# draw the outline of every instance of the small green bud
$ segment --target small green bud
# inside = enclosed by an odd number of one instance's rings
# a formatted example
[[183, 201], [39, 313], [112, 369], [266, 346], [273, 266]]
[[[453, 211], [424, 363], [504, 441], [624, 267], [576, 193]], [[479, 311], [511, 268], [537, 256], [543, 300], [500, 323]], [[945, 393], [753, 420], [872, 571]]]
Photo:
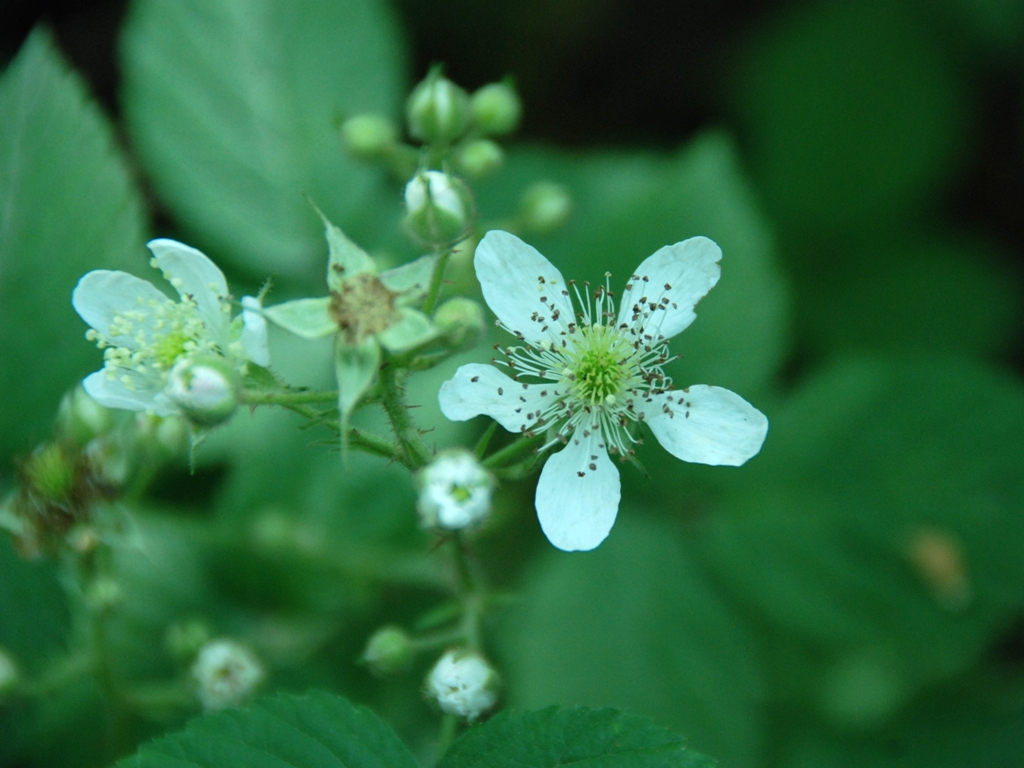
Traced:
[[0, 647], [0, 702], [19, 685], [20, 680], [20, 676], [18, 668], [13, 658], [5, 648]]
[[168, 377], [165, 392], [168, 398], [177, 405], [191, 422], [200, 427], [212, 427], [224, 422], [232, 415], [238, 405], [239, 393], [239, 378], [235, 370], [218, 356], [208, 356], [192, 360], [187, 358], [175, 365]]
[[80, 446], [84, 445], [94, 438], [109, 431], [113, 424], [113, 415], [110, 410], [100, 405], [79, 385], [65, 394], [60, 404], [57, 419], [57, 431], [60, 436]]
[[206, 623], [198, 619], [191, 619], [175, 623], [168, 627], [164, 639], [164, 647], [173, 658], [183, 661], [195, 658], [199, 651], [210, 639], [210, 630]]
[[376, 674], [384, 676], [395, 674], [405, 671], [410, 667], [413, 659], [413, 650], [411, 640], [404, 630], [396, 626], [385, 626], [374, 633], [370, 638], [363, 653], [361, 660]]
[[356, 158], [369, 161], [377, 160], [386, 157], [397, 141], [397, 131], [392, 122], [382, 115], [372, 114], [362, 114], [350, 118], [341, 125], [341, 138], [346, 149]]
[[106, 613], [112, 610], [123, 600], [124, 592], [120, 584], [114, 579], [107, 577], [98, 577], [88, 585], [85, 595], [87, 605], [97, 613]]
[[493, 83], [484, 86], [474, 93], [471, 100], [472, 119], [480, 132], [486, 135], [502, 135], [512, 132], [518, 126], [522, 113], [521, 102], [513, 87], [505, 83]]
[[481, 338], [485, 331], [485, 322], [483, 308], [475, 301], [462, 297], [456, 297], [445, 302], [437, 310], [434, 317], [434, 325], [439, 330], [448, 346], [455, 351], [471, 348]]
[[455, 159], [458, 167], [466, 176], [475, 179], [482, 179], [492, 174], [501, 168], [504, 163], [504, 152], [498, 144], [485, 138], [466, 143], [457, 151]]
[[562, 185], [551, 182], [542, 181], [534, 184], [523, 193], [520, 202], [520, 214], [523, 228], [538, 234], [550, 234], [566, 223], [572, 209], [572, 199], [568, 189]]
[[42, 501], [58, 503], [68, 501], [74, 491], [78, 474], [76, 457], [61, 443], [51, 442], [40, 446], [27, 458], [22, 466], [23, 474], [27, 485], [33, 495]]
[[409, 131], [412, 136], [428, 143], [450, 144], [460, 137], [468, 126], [470, 115], [469, 97], [463, 89], [441, 76], [439, 70], [435, 69], [413, 90], [408, 99], [406, 108]]
[[472, 197], [467, 187], [458, 179], [440, 171], [427, 171], [416, 175], [405, 187], [406, 223], [413, 235], [424, 244], [431, 246], [442, 246], [455, 242], [464, 236], [471, 223], [473, 211]]

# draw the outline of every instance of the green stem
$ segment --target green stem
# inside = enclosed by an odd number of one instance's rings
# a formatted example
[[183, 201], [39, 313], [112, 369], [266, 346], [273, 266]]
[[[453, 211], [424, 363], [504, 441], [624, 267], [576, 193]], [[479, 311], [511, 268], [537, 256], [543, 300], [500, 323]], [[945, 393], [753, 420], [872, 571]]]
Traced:
[[24, 697], [39, 697], [48, 695], [65, 687], [91, 673], [94, 668], [92, 656], [88, 653], [78, 652], [69, 656], [61, 658], [44, 671], [36, 680], [25, 681], [17, 692]]
[[522, 437], [505, 447], [497, 451], [482, 462], [483, 466], [489, 469], [497, 469], [511, 464], [524, 455], [534, 452], [543, 444], [544, 437], [539, 435], [532, 437]]
[[259, 405], [263, 404], [288, 406], [293, 405], [316, 404], [336, 404], [338, 400], [338, 391], [306, 391], [292, 392], [249, 390], [243, 390], [240, 396], [240, 402], [249, 405]]
[[422, 440], [418, 429], [409, 414], [402, 390], [398, 383], [396, 367], [386, 362], [379, 371], [379, 380], [381, 395], [381, 402], [392, 426], [399, 444], [399, 449], [395, 458], [408, 468], [414, 471], [426, 465], [430, 459], [430, 452]]
[[444, 273], [451, 253], [450, 248], [440, 253], [432, 273], [431, 279], [426, 299], [423, 306], [423, 311], [426, 315], [430, 316], [437, 304], [443, 282]]
[[468, 648], [478, 652], [482, 650], [482, 624], [484, 603], [483, 596], [474, 577], [464, 550], [463, 542], [459, 531], [455, 531], [451, 538], [451, 549], [458, 579], [458, 589], [463, 608], [460, 629]]
[[450, 714], [445, 714], [442, 719], [440, 732], [437, 744], [436, 755], [438, 763], [455, 740], [457, 733], [459, 722], [457, 716]]

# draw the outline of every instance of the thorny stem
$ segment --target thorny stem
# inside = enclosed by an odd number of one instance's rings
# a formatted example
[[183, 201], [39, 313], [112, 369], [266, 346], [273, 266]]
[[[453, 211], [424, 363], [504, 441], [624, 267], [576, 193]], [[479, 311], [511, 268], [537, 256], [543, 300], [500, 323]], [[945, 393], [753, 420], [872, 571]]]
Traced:
[[245, 390], [241, 393], [240, 402], [251, 405], [269, 404], [286, 406], [293, 405], [316, 404], [336, 404], [338, 400], [338, 391], [306, 391], [292, 392]]
[[410, 470], [414, 471], [426, 465], [430, 459], [430, 453], [420, 436], [419, 431], [409, 414], [402, 390], [398, 383], [396, 367], [385, 362], [379, 372], [379, 380], [381, 395], [381, 403], [390, 421], [399, 444], [395, 457]]
[[430, 316], [437, 304], [439, 298], [445, 270], [451, 253], [451, 249], [447, 249], [438, 255], [439, 256], [432, 273], [427, 295], [423, 307], [423, 311], [426, 315]]

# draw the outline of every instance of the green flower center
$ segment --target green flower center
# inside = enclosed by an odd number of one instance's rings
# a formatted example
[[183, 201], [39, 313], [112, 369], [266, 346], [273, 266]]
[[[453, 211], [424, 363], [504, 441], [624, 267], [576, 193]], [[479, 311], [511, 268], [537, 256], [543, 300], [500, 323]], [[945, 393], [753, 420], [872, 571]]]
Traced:
[[568, 379], [572, 394], [575, 399], [594, 405], [613, 405], [622, 392], [638, 382], [635, 348], [618, 329], [603, 325], [583, 326], [573, 338], [573, 343], [567, 354], [567, 362], [563, 377]]

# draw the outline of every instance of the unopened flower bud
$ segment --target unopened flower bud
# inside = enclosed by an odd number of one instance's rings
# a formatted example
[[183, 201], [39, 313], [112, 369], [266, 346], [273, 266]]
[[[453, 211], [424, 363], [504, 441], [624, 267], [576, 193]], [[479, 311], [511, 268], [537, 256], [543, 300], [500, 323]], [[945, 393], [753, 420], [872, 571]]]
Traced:
[[473, 208], [471, 196], [468, 189], [460, 180], [440, 171], [426, 171], [415, 176], [405, 187], [406, 218], [407, 226], [416, 238], [427, 245], [440, 246], [455, 242], [465, 234], [471, 221]]
[[444, 654], [429, 673], [426, 683], [426, 692], [429, 697], [436, 700], [442, 711], [473, 721], [496, 704], [499, 684], [497, 673], [479, 654], [465, 650], [451, 650]]
[[98, 577], [88, 585], [85, 595], [87, 605], [97, 613], [106, 613], [116, 607], [124, 598], [124, 592], [120, 584], [114, 579], [107, 577]]
[[513, 87], [505, 83], [493, 83], [482, 87], [474, 93], [471, 99], [471, 108], [474, 124], [480, 132], [486, 135], [502, 135], [512, 132], [518, 126], [521, 116], [521, 102]]
[[480, 465], [473, 454], [463, 449], [453, 449], [439, 454], [435, 460], [421, 471], [418, 477], [419, 492], [417, 506], [423, 525], [428, 528], [461, 529], [485, 519], [490, 510], [494, 481], [492, 475]]
[[245, 703], [263, 681], [265, 674], [262, 664], [250, 650], [236, 641], [228, 639], [216, 639], [208, 642], [201, 648], [191, 671], [192, 675], [198, 686], [198, 695], [205, 711], [215, 711]]
[[483, 179], [500, 169], [504, 162], [504, 152], [498, 144], [488, 139], [479, 139], [465, 144], [459, 148], [455, 158], [458, 169], [468, 177], [474, 179]]
[[406, 108], [409, 131], [412, 136], [425, 142], [448, 144], [459, 138], [466, 130], [470, 117], [470, 99], [464, 90], [445, 78], [435, 69], [413, 90], [408, 99]]
[[60, 404], [57, 419], [57, 430], [61, 437], [81, 446], [98, 436], [107, 432], [113, 426], [113, 415], [110, 410], [100, 405], [79, 385], [65, 394]]
[[210, 631], [206, 623], [198, 619], [191, 619], [172, 624], [167, 630], [164, 637], [164, 647], [172, 657], [184, 661], [195, 658], [202, 648], [210, 640]]
[[456, 297], [445, 302], [437, 310], [433, 319], [435, 325], [450, 349], [459, 350], [470, 348], [481, 338], [485, 330], [484, 312], [479, 303], [464, 297]]
[[189, 420], [198, 426], [207, 427], [216, 426], [229, 418], [237, 407], [239, 395], [239, 385], [237, 373], [225, 361], [213, 356], [196, 359], [183, 359], [171, 370], [165, 389], [166, 396], [179, 407]]
[[75, 486], [77, 475], [77, 459], [62, 443], [50, 442], [39, 446], [23, 463], [22, 470], [26, 483], [32, 495], [46, 502], [64, 502], [70, 498]]
[[397, 142], [397, 130], [390, 120], [379, 114], [362, 114], [350, 118], [341, 125], [341, 136], [346, 149], [356, 158], [370, 161], [384, 158]]
[[19, 685], [19, 670], [14, 660], [6, 649], [0, 647], [0, 702], [2, 702], [6, 695], [12, 692]]
[[563, 185], [542, 181], [534, 184], [523, 193], [520, 203], [520, 214], [523, 228], [538, 234], [549, 234], [561, 227], [567, 220], [572, 210], [572, 196]]
[[373, 634], [368, 641], [361, 659], [374, 673], [381, 675], [391, 675], [407, 670], [411, 664], [413, 657], [413, 651], [411, 641], [407, 633], [398, 626], [385, 626]]

